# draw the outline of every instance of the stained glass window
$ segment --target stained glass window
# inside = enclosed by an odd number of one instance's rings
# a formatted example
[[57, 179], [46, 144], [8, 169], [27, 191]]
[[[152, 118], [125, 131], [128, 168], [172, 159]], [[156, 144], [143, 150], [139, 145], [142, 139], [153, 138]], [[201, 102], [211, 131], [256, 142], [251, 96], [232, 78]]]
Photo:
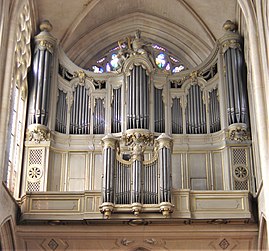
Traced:
[[166, 57], [164, 53], [160, 53], [156, 58], [155, 61], [158, 67], [162, 69], [162, 67], [163, 69], [166, 63], [165, 57], [166, 59]]
[[[131, 51], [129, 42], [123, 41], [119, 41], [117, 46], [115, 45], [105, 53], [102, 57], [98, 59], [95, 63], [89, 70], [90, 70], [96, 73], [101, 73], [106, 72], [117, 71], [123, 64], [124, 60], [130, 56], [132, 52]], [[186, 68], [183, 62], [175, 55], [170, 52], [165, 48], [160, 45], [152, 43], [144, 43], [147, 45], [143, 47], [143, 51], [147, 51], [145, 52], [154, 59], [157, 68], [162, 71], [173, 73], [177, 73], [187, 69]]]

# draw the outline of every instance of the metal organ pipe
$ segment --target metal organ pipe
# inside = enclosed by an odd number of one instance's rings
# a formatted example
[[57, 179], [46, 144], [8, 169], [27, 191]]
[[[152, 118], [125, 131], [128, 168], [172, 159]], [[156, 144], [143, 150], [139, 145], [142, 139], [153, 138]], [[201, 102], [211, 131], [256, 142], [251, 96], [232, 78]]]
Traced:
[[42, 23], [40, 27], [41, 31], [35, 38], [35, 48], [33, 70], [32, 69], [33, 81], [29, 85], [29, 95], [28, 118], [28, 125], [33, 124], [41, 124], [47, 126], [48, 120], [49, 105], [48, 98], [50, 93], [50, 89], [51, 81], [50, 79], [52, 66], [52, 58], [54, 46], [56, 44], [56, 40], [51, 36], [49, 32], [52, 28], [51, 24], [47, 21]]
[[103, 171], [102, 192], [102, 199], [101, 212], [103, 212], [107, 218], [108, 218], [113, 210], [114, 204], [114, 190], [115, 192], [114, 183], [114, 176], [116, 160], [116, 148], [117, 140], [111, 135], [107, 135], [102, 139], [103, 149], [103, 164], [104, 162]]
[[148, 121], [149, 113], [148, 115], [149, 107], [148, 109], [149, 104], [148, 97], [148, 79], [146, 75], [146, 71], [140, 66], [135, 66], [131, 71], [130, 76], [127, 77], [128, 85], [127, 83], [128, 88], [127, 119], [127, 125], [128, 129], [142, 128], [147, 129], [148, 127]]
[[62, 91], [58, 90], [59, 93], [58, 98], [57, 104], [56, 117], [56, 131], [63, 133], [66, 133], [66, 127], [67, 109], [66, 96], [68, 95]]
[[183, 122], [182, 109], [180, 103], [180, 99], [178, 98], [174, 98], [173, 100], [173, 104], [171, 109], [172, 117], [172, 133], [175, 134], [179, 134], [183, 133]]
[[221, 39], [223, 46], [225, 49], [224, 56], [224, 60], [226, 68], [225, 77], [226, 75], [227, 100], [228, 125], [235, 123], [243, 123], [248, 124], [248, 105], [247, 94], [246, 89], [245, 66], [242, 49], [241, 48], [241, 38], [238, 33], [232, 32], [233, 38], [231, 38], [231, 34], [229, 30], [226, 33], [230, 35], [226, 37], [226, 35]]
[[167, 202], [171, 203], [171, 155], [172, 139], [168, 136], [164, 134], [160, 134], [162, 135], [157, 138], [157, 140], [159, 143], [159, 160], [160, 180], [160, 203]]
[[215, 132], [220, 130], [220, 111], [218, 99], [218, 91], [216, 88], [209, 93], [209, 104], [210, 128], [210, 133]]
[[162, 91], [164, 90], [160, 89], [154, 88], [154, 112], [155, 132], [164, 132], [164, 112], [164, 106], [162, 98]]

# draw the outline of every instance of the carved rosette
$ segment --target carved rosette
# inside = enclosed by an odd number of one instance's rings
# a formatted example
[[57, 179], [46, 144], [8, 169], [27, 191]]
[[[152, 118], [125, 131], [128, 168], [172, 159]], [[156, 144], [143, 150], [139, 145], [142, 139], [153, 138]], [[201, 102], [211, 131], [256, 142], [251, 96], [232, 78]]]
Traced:
[[248, 132], [246, 124], [240, 123], [235, 123], [237, 124], [233, 124], [228, 127], [227, 138], [227, 139], [232, 141], [241, 142], [245, 141], [250, 140], [250, 133]]
[[26, 132], [26, 140], [38, 144], [45, 141], [49, 141], [50, 139], [50, 134], [48, 129], [46, 126], [39, 124], [31, 124], [33, 125], [29, 125]]

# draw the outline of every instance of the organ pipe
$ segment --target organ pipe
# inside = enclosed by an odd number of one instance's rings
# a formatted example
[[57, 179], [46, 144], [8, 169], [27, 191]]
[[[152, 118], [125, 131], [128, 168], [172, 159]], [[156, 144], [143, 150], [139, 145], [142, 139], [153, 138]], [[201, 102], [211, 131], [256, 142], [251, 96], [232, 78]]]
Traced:
[[101, 212], [103, 212], [107, 218], [108, 217], [109, 217], [113, 209], [114, 203], [114, 174], [116, 159], [116, 152], [117, 140], [111, 135], [107, 135], [102, 139], [103, 149], [103, 164], [104, 162], [103, 171], [102, 193], [102, 198], [103, 202], [101, 206]]
[[103, 134], [105, 131], [105, 113], [104, 100], [100, 98], [96, 98], [98, 99], [95, 99], [95, 104], [93, 116], [93, 133], [96, 134]]
[[161, 134], [157, 139], [157, 141], [159, 144], [158, 150], [159, 156], [159, 160], [158, 158], [159, 163], [160, 183], [160, 209], [162, 212], [164, 216], [168, 216], [169, 214], [172, 210], [173, 205], [171, 203], [171, 189], [172, 185], [171, 170], [171, 162], [172, 142], [172, 138], [165, 134]]
[[67, 94], [60, 90], [59, 91], [58, 99], [57, 103], [56, 118], [56, 125], [55, 127], [56, 131], [63, 133], [66, 133], [67, 112], [67, 105], [66, 98]]
[[52, 61], [53, 61], [53, 52], [56, 41], [56, 39], [51, 36], [49, 32], [52, 30], [52, 26], [48, 21], [44, 21], [40, 26], [41, 31], [35, 38], [35, 49], [33, 58], [32, 81], [30, 81], [29, 90], [28, 118], [28, 125], [33, 124], [41, 124], [47, 126], [48, 122], [49, 108], [49, 97], [50, 93]]
[[187, 132], [187, 133], [192, 134], [202, 134], [206, 133], [206, 109], [205, 105], [203, 101], [202, 92], [200, 86], [197, 84], [190, 86], [189, 92], [187, 96], [186, 122]]
[[90, 98], [89, 98], [87, 89], [83, 85], [79, 85], [75, 88], [75, 92], [73, 94], [73, 102], [70, 114], [70, 133], [73, 134], [89, 134], [90, 132], [89, 128], [90, 118], [90, 111], [89, 104]]
[[155, 132], [159, 132], [162, 133], [165, 131], [165, 118], [164, 109], [164, 105], [162, 97], [163, 90], [162, 89], [154, 88], [154, 116]]
[[210, 126], [210, 132], [212, 133], [220, 130], [220, 110], [218, 98], [218, 91], [216, 88], [209, 93], [209, 108]]
[[172, 123], [172, 133], [175, 134], [182, 134], [183, 132], [183, 118], [182, 109], [180, 103], [180, 99], [178, 98], [174, 98], [173, 101], [171, 110], [172, 116], [171, 115]]
[[137, 128], [148, 129], [149, 125], [149, 96], [148, 91], [149, 93], [149, 88], [148, 78], [144, 69], [140, 66], [135, 66], [131, 71], [130, 75], [127, 79], [128, 92], [127, 99], [128, 97], [127, 104], [127, 128], [132, 129]]
[[224, 53], [225, 76], [227, 95], [227, 106], [228, 124], [241, 123], [248, 124], [248, 100], [247, 96], [246, 73], [246, 68], [244, 60], [241, 42], [241, 37], [235, 29], [235, 25], [231, 21], [227, 21], [224, 25], [224, 29], [226, 30], [225, 36], [220, 39], [223, 49]]
[[112, 132], [115, 133], [121, 132], [121, 96], [121, 88], [117, 88], [119, 89], [113, 89], [113, 95], [112, 108], [111, 112], [112, 126]]
[[115, 203], [118, 204], [130, 204], [131, 202], [131, 176], [130, 172], [131, 168], [131, 163], [126, 164], [121, 160], [117, 159], [116, 164], [115, 186]]
[[160, 202], [170, 202], [171, 198], [171, 155], [172, 139], [168, 136], [164, 134], [161, 134], [161, 136], [159, 136], [157, 140], [159, 144], [159, 158], [160, 178]]

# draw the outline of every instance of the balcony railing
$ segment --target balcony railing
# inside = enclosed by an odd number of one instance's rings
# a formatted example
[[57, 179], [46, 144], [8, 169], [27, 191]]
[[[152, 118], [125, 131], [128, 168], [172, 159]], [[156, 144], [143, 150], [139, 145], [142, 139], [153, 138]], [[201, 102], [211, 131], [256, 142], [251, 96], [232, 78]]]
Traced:
[[[47, 221], [56, 222], [77, 221], [106, 220], [104, 216], [100, 211], [100, 205], [102, 204], [100, 191], [84, 192], [36, 192], [28, 193], [20, 200], [21, 211], [20, 222], [26, 222]], [[193, 191], [185, 189], [173, 191], [172, 196], [173, 211], [168, 217], [174, 219], [199, 220], [229, 220], [234, 219], [243, 221], [252, 219], [252, 200], [249, 192], [245, 191]], [[140, 215], [135, 217], [132, 213], [132, 204], [123, 204], [119, 205], [115, 204], [110, 219], [113, 220], [126, 220], [134, 218], [149, 219], [166, 219], [160, 212], [160, 204], [143, 204]]]

